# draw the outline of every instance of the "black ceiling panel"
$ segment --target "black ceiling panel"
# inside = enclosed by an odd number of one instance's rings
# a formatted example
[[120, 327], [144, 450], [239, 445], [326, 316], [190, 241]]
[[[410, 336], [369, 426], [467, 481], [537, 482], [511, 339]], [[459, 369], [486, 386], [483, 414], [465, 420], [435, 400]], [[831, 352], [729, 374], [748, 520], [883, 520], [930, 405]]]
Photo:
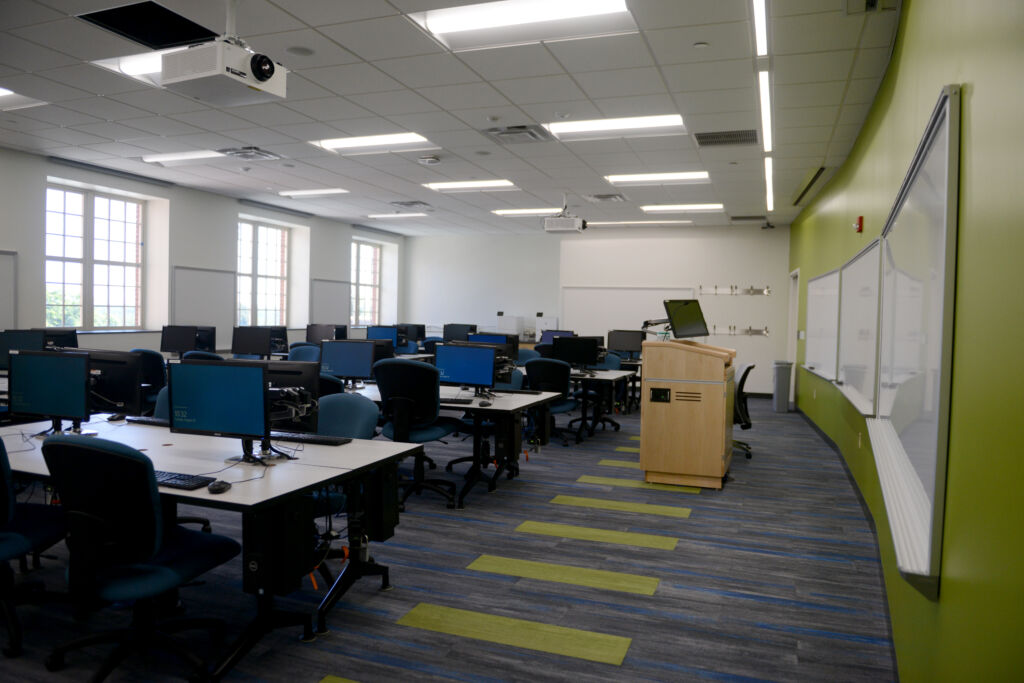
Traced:
[[82, 15], [80, 18], [154, 50], [158, 50], [210, 41], [218, 36], [214, 32], [154, 2], [146, 1]]

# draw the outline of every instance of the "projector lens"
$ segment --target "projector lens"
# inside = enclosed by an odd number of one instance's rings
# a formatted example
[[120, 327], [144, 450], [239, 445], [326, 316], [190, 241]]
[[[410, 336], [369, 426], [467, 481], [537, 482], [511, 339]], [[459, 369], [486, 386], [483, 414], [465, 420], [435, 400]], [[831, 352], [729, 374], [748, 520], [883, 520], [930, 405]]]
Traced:
[[251, 70], [254, 77], [257, 81], [262, 82], [268, 80], [274, 75], [275, 69], [273, 61], [265, 55], [257, 54], [251, 58], [250, 65]]

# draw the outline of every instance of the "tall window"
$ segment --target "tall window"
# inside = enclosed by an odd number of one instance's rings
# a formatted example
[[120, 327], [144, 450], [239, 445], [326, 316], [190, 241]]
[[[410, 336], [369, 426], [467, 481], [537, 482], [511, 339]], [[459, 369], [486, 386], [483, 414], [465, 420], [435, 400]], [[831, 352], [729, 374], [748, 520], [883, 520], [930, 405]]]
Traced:
[[380, 323], [381, 246], [367, 242], [353, 241], [351, 253], [351, 325], [374, 325]]
[[244, 222], [240, 222], [238, 228], [237, 320], [238, 326], [257, 325], [286, 325], [288, 233], [286, 229]]
[[46, 326], [93, 328], [140, 328], [142, 320], [142, 203], [90, 192], [48, 187], [46, 198], [45, 249]]

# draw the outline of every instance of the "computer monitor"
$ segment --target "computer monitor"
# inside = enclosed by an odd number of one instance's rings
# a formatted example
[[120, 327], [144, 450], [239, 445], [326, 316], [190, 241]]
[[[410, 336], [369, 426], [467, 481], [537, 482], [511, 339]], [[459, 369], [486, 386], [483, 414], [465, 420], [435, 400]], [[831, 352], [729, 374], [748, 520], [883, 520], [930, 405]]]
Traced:
[[518, 354], [518, 345], [519, 340], [518, 335], [501, 333], [487, 332], [468, 334], [468, 341], [473, 342], [505, 345], [506, 349], [505, 355], [510, 358], [515, 359]]
[[419, 342], [425, 339], [425, 325], [421, 324], [413, 324], [406, 323], [402, 324], [398, 324], [399, 334], [405, 338], [408, 342]]
[[77, 328], [31, 328], [34, 330], [41, 330], [44, 334], [46, 348], [78, 348]]
[[599, 362], [600, 350], [602, 338], [594, 336], [557, 336], [552, 339], [552, 357], [567, 362], [571, 365], [579, 367], [594, 365]]
[[81, 423], [88, 420], [90, 415], [89, 398], [89, 355], [84, 353], [57, 353], [50, 351], [27, 351], [15, 350], [10, 353], [10, 370], [8, 392], [10, 412], [20, 416], [32, 416], [52, 419], [52, 431], [58, 433], [62, 431], [62, 419], [72, 420], [72, 431], [81, 433]]
[[321, 347], [321, 372], [345, 380], [368, 379], [372, 377], [372, 372], [376, 343], [369, 340], [340, 340], [336, 341], [324, 341]]
[[172, 361], [168, 366], [168, 396], [170, 411], [170, 431], [175, 432], [237, 438], [242, 439], [243, 460], [250, 462], [259, 460], [253, 454], [253, 440], [262, 441], [264, 452], [269, 450], [268, 412], [266, 367], [260, 363], [245, 364], [228, 361]]
[[708, 336], [709, 332], [698, 301], [694, 299], [687, 300], [665, 300], [664, 305], [674, 338]]
[[441, 383], [446, 384], [471, 386], [477, 388], [489, 388], [494, 386], [496, 348], [489, 346], [480, 346], [440, 344], [435, 348], [435, 365], [439, 370]]
[[607, 343], [607, 349], [614, 351], [623, 351], [633, 353], [640, 353], [642, 350], [642, 343], [646, 334], [641, 330], [612, 330], [608, 332]]
[[271, 352], [288, 354], [289, 346], [287, 336], [287, 328], [284, 326], [269, 326], [271, 337]]
[[575, 332], [568, 330], [544, 330], [538, 343], [547, 344], [551, 344], [553, 339], [556, 337], [565, 336], [575, 336]]
[[196, 326], [197, 333], [195, 349], [210, 352], [216, 352], [216, 326]]
[[346, 339], [346, 325], [326, 324], [308, 324], [306, 331], [306, 342], [319, 344], [322, 340], [341, 340]]
[[375, 346], [374, 351], [374, 362], [381, 360], [395, 357], [395, 348], [390, 339], [377, 339], [373, 340], [367, 340], [373, 342]]
[[473, 324], [458, 324], [450, 323], [443, 326], [443, 341], [450, 341], [455, 340], [462, 341], [466, 341], [469, 334], [477, 332], [477, 326]]
[[143, 379], [143, 354], [139, 352], [100, 350], [87, 350], [89, 361], [90, 389], [91, 407], [93, 412], [106, 412], [124, 415], [141, 415], [145, 409], [142, 387]]
[[231, 350], [232, 354], [256, 355], [262, 357], [269, 357], [272, 349], [272, 332], [270, 327], [246, 326], [244, 327], [235, 327], [233, 330]]
[[43, 330], [5, 330], [0, 333], [0, 370], [9, 370], [9, 356], [11, 350], [30, 350], [37, 351], [45, 349], [45, 340]]
[[400, 345], [399, 340], [399, 330], [397, 326], [369, 326], [367, 329], [367, 339], [372, 340], [390, 340], [394, 349]]
[[162, 326], [160, 347], [159, 350], [163, 352], [182, 354], [188, 351], [196, 349], [198, 334], [198, 326], [176, 325]]

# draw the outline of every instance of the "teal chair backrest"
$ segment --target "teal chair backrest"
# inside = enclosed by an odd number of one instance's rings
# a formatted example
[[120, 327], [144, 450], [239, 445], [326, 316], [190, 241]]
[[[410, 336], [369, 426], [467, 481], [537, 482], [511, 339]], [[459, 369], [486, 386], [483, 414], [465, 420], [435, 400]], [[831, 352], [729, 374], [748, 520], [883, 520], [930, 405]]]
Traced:
[[373, 439], [380, 414], [377, 405], [371, 400], [357, 394], [338, 393], [320, 397], [317, 421], [317, 430], [318, 434], [359, 439]]

